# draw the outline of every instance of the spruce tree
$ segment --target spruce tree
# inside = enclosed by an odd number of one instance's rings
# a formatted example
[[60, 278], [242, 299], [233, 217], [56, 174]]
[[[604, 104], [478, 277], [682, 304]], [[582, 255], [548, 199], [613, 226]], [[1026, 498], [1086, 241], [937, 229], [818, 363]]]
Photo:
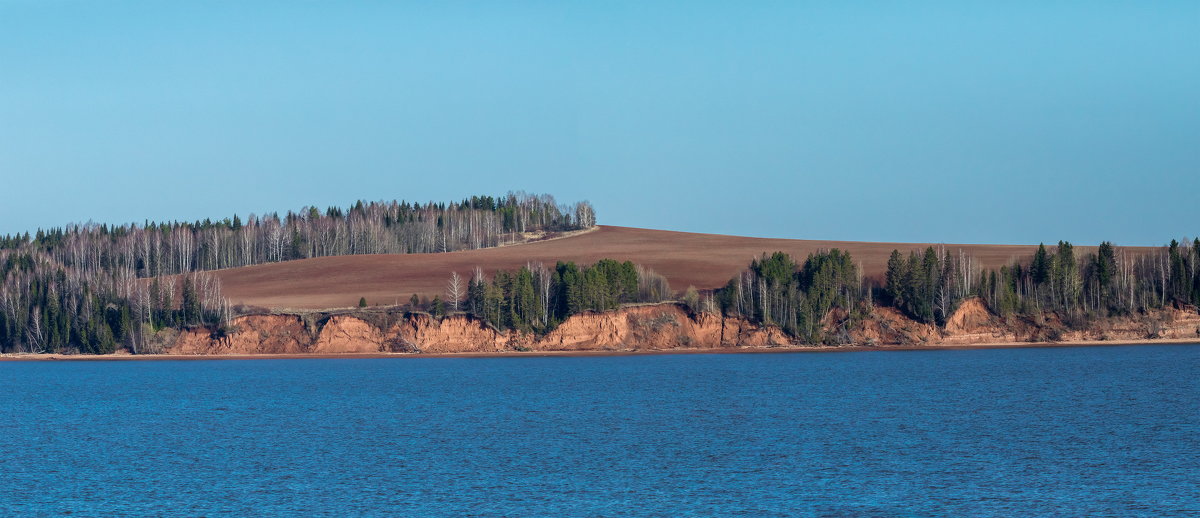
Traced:
[[1192, 266], [1191, 271], [1193, 272], [1192, 287], [1192, 303], [1200, 307], [1200, 238], [1195, 238], [1192, 247]]
[[1035, 253], [1029, 269], [1031, 277], [1035, 285], [1039, 285], [1043, 284], [1049, 279], [1050, 271], [1050, 260], [1043, 242]]
[[1113, 282], [1115, 278], [1117, 268], [1115, 254], [1115, 250], [1111, 242], [1104, 241], [1100, 244], [1097, 252], [1095, 268], [1098, 287], [1098, 293], [1100, 306], [1106, 311], [1110, 311], [1110, 296], [1113, 290]]
[[198, 323], [200, 310], [200, 302], [196, 292], [194, 281], [190, 275], [183, 275], [182, 300], [182, 313], [184, 325], [190, 325], [194, 323]]
[[1073, 244], [1060, 240], [1053, 263], [1055, 276], [1055, 285], [1061, 299], [1061, 307], [1066, 310], [1071, 310], [1078, 302], [1081, 284], [1078, 265], [1073, 252]]
[[906, 278], [904, 261], [899, 251], [894, 249], [889, 257], [887, 264], [886, 283], [885, 293], [887, 294], [888, 302], [894, 307], [900, 307], [903, 305], [905, 288], [904, 283]]
[[922, 259], [921, 268], [921, 287], [920, 316], [923, 321], [929, 323], [934, 322], [934, 298], [938, 285], [938, 280], [940, 276], [940, 264], [936, 252], [932, 246], [926, 248], [926, 250]]

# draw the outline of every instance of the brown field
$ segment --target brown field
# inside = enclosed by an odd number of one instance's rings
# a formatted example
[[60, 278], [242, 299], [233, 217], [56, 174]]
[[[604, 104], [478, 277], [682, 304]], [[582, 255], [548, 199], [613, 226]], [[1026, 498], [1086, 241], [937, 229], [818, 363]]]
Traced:
[[[669, 278], [672, 288], [680, 291], [690, 285], [702, 289], [718, 288], [747, 266], [751, 259], [765, 252], [784, 251], [801, 260], [814, 251], [833, 248], [848, 250], [869, 276], [881, 276], [893, 248], [904, 252], [929, 246], [925, 244], [772, 239], [602, 226], [597, 230], [559, 239], [496, 248], [436, 254], [366, 255], [316, 258], [217, 271], [225, 294], [236, 304], [278, 308], [328, 308], [354, 306], [362, 296], [372, 305], [405, 304], [413, 293], [429, 297], [444, 294], [447, 278], [453, 270], [467, 278], [476, 265], [489, 272], [499, 269], [515, 269], [529, 262], [542, 262], [551, 267], [558, 260], [591, 263], [602, 258], [629, 260], [649, 267]], [[1037, 246], [1015, 245], [946, 245], [946, 251], [957, 254], [960, 249], [975, 257], [984, 268], [995, 268], [1031, 254]], [[1077, 257], [1090, 252], [1092, 247], [1077, 247]]]

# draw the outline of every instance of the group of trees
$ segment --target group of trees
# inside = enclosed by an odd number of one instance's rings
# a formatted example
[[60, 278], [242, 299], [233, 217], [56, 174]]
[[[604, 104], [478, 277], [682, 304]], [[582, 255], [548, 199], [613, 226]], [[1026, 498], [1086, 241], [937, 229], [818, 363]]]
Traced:
[[60, 352], [107, 353], [126, 345], [135, 353], [145, 351], [148, 337], [162, 328], [190, 325], [219, 325], [228, 321], [230, 309], [215, 276], [202, 272], [149, 280], [137, 279], [129, 269], [110, 271], [66, 267], [44, 252], [0, 250], [0, 350], [35, 353]]
[[1069, 242], [1061, 242], [1051, 251], [1042, 244], [1027, 263], [1019, 262], [990, 271], [981, 272], [978, 293], [994, 312], [1003, 315], [1028, 315], [1046, 311], [1055, 311], [1064, 315], [1090, 317], [1102, 317], [1131, 314], [1164, 307], [1171, 303], [1200, 305], [1200, 238], [1189, 243], [1173, 240], [1167, 247], [1147, 252], [1132, 253], [1106, 242], [1081, 257]]
[[812, 254], [801, 264], [785, 253], [765, 254], [715, 294], [723, 314], [748, 317], [754, 322], [777, 325], [793, 336], [808, 342], [839, 340], [830, 334], [846, 330], [827, 328], [835, 322], [824, 321], [832, 309], [839, 308], [849, 317], [840, 322], [851, 327], [876, 304], [891, 306], [919, 322], [944, 325], [964, 299], [979, 296], [994, 313], [1004, 316], [1035, 316], [1052, 310], [1069, 321], [1085, 322], [1089, 319], [1146, 312], [1172, 304], [1200, 306], [1200, 238], [1189, 242], [1172, 241], [1168, 246], [1148, 251], [1128, 251], [1105, 241], [1093, 251], [1081, 255], [1071, 243], [1062, 241], [1053, 249], [1041, 245], [1031, 257], [994, 270], [981, 268], [978, 260], [960, 250], [953, 254], [942, 247], [929, 247], [904, 254], [894, 249], [889, 258], [884, 279], [863, 278], [849, 254], [836, 249]]
[[906, 259], [898, 250], [893, 250], [888, 260], [882, 302], [896, 308], [916, 320], [927, 323], [944, 324], [962, 299], [976, 294], [975, 270], [976, 260], [960, 250], [957, 255], [947, 253], [944, 247], [927, 247], [922, 254], [912, 250]]
[[43, 251], [67, 267], [97, 270], [130, 269], [141, 278], [313, 257], [362, 254], [440, 252], [490, 247], [521, 239], [522, 233], [540, 231], [566, 231], [594, 226], [596, 213], [586, 201], [569, 206], [558, 204], [552, 196], [511, 193], [503, 197], [475, 196], [457, 203], [358, 202], [348, 209], [307, 207], [281, 216], [275, 213], [260, 216], [250, 215], [243, 221], [238, 215], [218, 221], [144, 223], [113, 226], [90, 223], [28, 233], [0, 237], [0, 249]]
[[[0, 236], [0, 351], [106, 353], [123, 346], [137, 352], [147, 349], [148, 337], [163, 329], [209, 324], [222, 332], [232, 313], [217, 278], [204, 270], [328, 255], [439, 252], [495, 246], [524, 238], [523, 233], [563, 231], [593, 227], [596, 215], [590, 204], [559, 205], [551, 196], [511, 193], [503, 197], [475, 196], [457, 203], [359, 202], [347, 209], [307, 207], [298, 212], [200, 221], [119, 225], [76, 225], [28, 234]], [[1106, 242], [1083, 254], [1065, 240], [1051, 248], [1041, 245], [1031, 257], [993, 270], [983, 269], [972, 256], [938, 247], [891, 253], [883, 280], [865, 278], [848, 253], [836, 249], [810, 254], [802, 263], [784, 253], [764, 254], [721, 289], [701, 293], [690, 287], [682, 299], [691, 311], [716, 311], [779, 327], [797, 338], [811, 342], [840, 340], [827, 318], [833, 309], [845, 312], [836, 321], [845, 327], [861, 320], [875, 303], [890, 305], [917, 321], [944, 325], [962, 300], [977, 295], [998, 315], [1039, 315], [1049, 310], [1074, 319], [1134, 314], [1174, 304], [1200, 305], [1200, 239], [1172, 243], [1159, 249], [1130, 251]], [[465, 311], [499, 328], [545, 332], [576, 313], [613, 310], [624, 304], [675, 299], [667, 279], [634, 263], [603, 259], [590, 266], [561, 261], [552, 268], [532, 263], [515, 271], [496, 271], [488, 278], [478, 267], [468, 279], [453, 272], [444, 295], [425, 306], [436, 313]]]
[[1156, 250], [1131, 252], [1104, 241], [1093, 251], [1081, 255], [1070, 242], [1060, 241], [1053, 249], [1041, 244], [1030, 258], [994, 269], [982, 269], [973, 258], [961, 252], [956, 255], [929, 246], [923, 253], [911, 252], [907, 259], [898, 251], [893, 251], [889, 260], [882, 300], [920, 322], [944, 324], [962, 299], [979, 296], [995, 314], [1031, 316], [1051, 311], [1074, 321], [1132, 314], [1160, 308], [1172, 303], [1200, 305], [1200, 238], [1189, 243], [1172, 240], [1170, 245]]
[[0, 237], [0, 351], [104, 353], [123, 346], [135, 352], [145, 350], [148, 336], [166, 327], [213, 325], [222, 330], [232, 314], [216, 277], [203, 271], [310, 257], [353, 254], [438, 252], [489, 247], [524, 239], [523, 233], [567, 231], [595, 226], [595, 212], [588, 202], [560, 206], [551, 196], [510, 193], [502, 197], [474, 196], [456, 203], [358, 202], [348, 209], [307, 207], [294, 213], [229, 218], [205, 221], [114, 225], [89, 223]]
[[447, 299], [433, 301], [433, 311], [456, 307], [498, 328], [542, 332], [551, 329], [571, 315], [588, 311], [604, 311], [618, 308], [621, 304], [639, 302], [660, 302], [673, 296], [665, 279], [651, 270], [628, 262], [603, 259], [590, 266], [579, 266], [572, 262], [558, 262], [552, 270], [541, 264], [530, 264], [515, 271], [497, 270], [489, 280], [478, 267], [464, 287], [457, 273], [453, 273], [447, 285]]
[[59, 350], [71, 343], [84, 344], [83, 352], [101, 353], [114, 351], [117, 342], [125, 338], [131, 331], [129, 306], [115, 291], [113, 279], [82, 275], [78, 272], [65, 270], [42, 253], [0, 253], [0, 272], [6, 280], [0, 292], [0, 343], [8, 345], [5, 349], [26, 352], [43, 352]]
[[832, 308], [843, 308], [851, 318], [860, 317], [865, 313], [863, 280], [860, 271], [848, 252], [834, 249], [809, 255], [803, 264], [799, 264], [788, 254], [780, 252], [754, 259], [748, 268], [716, 293], [722, 312], [727, 315], [744, 316], [758, 323], [778, 325], [786, 332], [807, 341], [816, 342], [827, 339], [822, 321]]

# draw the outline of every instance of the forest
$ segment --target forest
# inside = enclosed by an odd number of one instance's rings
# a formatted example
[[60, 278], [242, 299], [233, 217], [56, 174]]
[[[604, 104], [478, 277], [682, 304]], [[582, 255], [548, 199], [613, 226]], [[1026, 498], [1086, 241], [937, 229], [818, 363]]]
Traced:
[[146, 222], [142, 224], [110, 225], [89, 223], [15, 235], [0, 236], [0, 250], [44, 253], [48, 258], [65, 266], [91, 271], [125, 271], [136, 277], [150, 277], [315, 257], [362, 254], [390, 254], [444, 252], [492, 247], [521, 240], [526, 232], [558, 232], [589, 228], [595, 225], [595, 211], [588, 202], [560, 206], [552, 196], [511, 193], [503, 197], [475, 196], [456, 203], [358, 202], [348, 209], [307, 207], [295, 212], [248, 215], [244, 221], [237, 215], [215, 221], [210, 219], [192, 222]]
[[[124, 347], [135, 354], [145, 352], [147, 339], [164, 329], [206, 326], [217, 336], [231, 331], [229, 322], [239, 313], [222, 294], [220, 283], [208, 270], [320, 256], [377, 253], [427, 253], [488, 247], [595, 226], [595, 210], [585, 202], [561, 206], [551, 196], [511, 193], [502, 197], [476, 196], [454, 203], [358, 202], [346, 209], [307, 207], [297, 212], [186, 222], [109, 225], [86, 224], [0, 237], [0, 352], [108, 353]], [[444, 295], [425, 302], [414, 295], [407, 311], [427, 311], [437, 316], [464, 312], [496, 328], [545, 333], [575, 313], [613, 310], [628, 304], [680, 301], [690, 312], [721, 314], [777, 327], [801, 343], [847, 344], [850, 330], [871, 316], [876, 306], [892, 307], [915, 321], [943, 326], [963, 300], [977, 296], [998, 317], [1035, 319], [1052, 312], [1065, 324], [1079, 329], [1106, 317], [1142, 314], [1167, 306], [1200, 306], [1200, 239], [1176, 241], [1155, 250], [1132, 252], [1107, 242], [1083, 254], [1068, 242], [1039, 246], [1032, 256], [996, 269], [985, 269], [970, 255], [941, 246], [908, 251], [893, 250], [881, 278], [865, 276], [849, 253], [832, 248], [799, 259], [780, 252], [760, 256], [718, 290], [674, 292], [665, 277], [632, 262], [603, 259], [591, 265], [531, 263], [514, 271], [451, 273]]]
[[465, 298], [459, 299], [457, 286], [460, 281], [457, 274], [452, 274], [447, 291], [447, 303], [434, 299], [431, 310], [437, 316], [442, 316], [448, 309], [464, 311], [499, 329], [513, 329], [543, 333], [552, 329], [569, 316], [589, 311], [609, 311], [631, 303], [651, 303], [672, 300], [674, 296], [666, 279], [653, 271], [628, 261], [620, 262], [610, 259], [602, 259], [591, 266], [579, 266], [572, 262], [558, 262], [552, 269], [540, 264], [531, 264], [514, 271], [501, 270], [494, 273], [489, 281], [482, 270], [477, 268], [466, 285]]
[[[780, 252], [753, 260], [748, 268], [715, 293], [723, 314], [746, 317], [758, 323], [777, 325], [796, 338], [807, 343], [845, 343], [845, 332], [870, 313], [873, 306], [892, 306], [915, 321], [943, 326], [964, 299], [978, 296], [992, 312], [1002, 318], [1019, 317], [1036, 319], [1049, 312], [1057, 313], [1066, 325], [1080, 330], [1097, 319], [1143, 313], [1170, 305], [1200, 307], [1200, 238], [1190, 242], [1172, 240], [1169, 245], [1147, 253], [1130, 253], [1106, 241], [1094, 251], [1080, 256], [1071, 243], [1063, 241], [1051, 249], [1041, 244], [1031, 258], [994, 269], [982, 269], [972, 257], [961, 252], [951, 254], [943, 247], [929, 247], [904, 254], [893, 249], [883, 279], [863, 278], [849, 254], [835, 249], [811, 255], [802, 263]], [[841, 327], [830, 329], [823, 320], [834, 307], [848, 315]]]
[[833, 249], [809, 255], [802, 264], [787, 254], [779, 252], [753, 260], [750, 267], [734, 278], [716, 294], [720, 309], [726, 316], [742, 316], [761, 324], [778, 325], [787, 333], [805, 342], [817, 342], [823, 339], [822, 320], [832, 308], [844, 308], [860, 316], [864, 309], [863, 277], [848, 252]]
[[523, 240], [530, 233], [546, 234], [590, 228], [596, 224], [595, 210], [586, 202], [560, 206], [552, 196], [512, 193], [502, 196], [475, 196], [455, 203], [359, 202], [346, 209], [306, 207], [297, 212], [198, 221], [115, 225], [89, 223], [0, 237], [0, 352], [60, 352], [107, 353], [124, 346], [137, 354], [148, 335], [167, 327], [210, 325], [223, 332], [233, 312], [223, 295], [218, 281], [208, 270], [331, 255], [440, 252], [490, 247]]

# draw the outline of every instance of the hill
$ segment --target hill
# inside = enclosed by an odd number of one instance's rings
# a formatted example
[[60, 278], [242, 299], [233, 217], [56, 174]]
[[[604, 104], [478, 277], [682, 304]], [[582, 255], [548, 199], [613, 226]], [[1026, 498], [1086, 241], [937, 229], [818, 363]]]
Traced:
[[[763, 252], [783, 251], [801, 259], [821, 249], [838, 248], [849, 251], [868, 277], [882, 275], [890, 251], [924, 249], [929, 244], [770, 239], [607, 226], [600, 226], [594, 230], [564, 238], [496, 248], [428, 254], [362, 255], [314, 258], [215, 271], [222, 283], [224, 294], [235, 304], [280, 308], [312, 309], [353, 306], [362, 296], [372, 305], [388, 305], [406, 302], [413, 293], [430, 297], [444, 293], [446, 281], [452, 270], [466, 276], [477, 266], [489, 272], [499, 269], [515, 269], [529, 262], [542, 262], [550, 266], [559, 260], [590, 263], [602, 258], [628, 260], [651, 268], [669, 279], [674, 289], [681, 290], [691, 285], [701, 289], [719, 288]], [[1027, 245], [947, 245], [946, 250], [952, 254], [961, 250], [970, 255], [984, 268], [995, 268], [1032, 254], [1036, 247]], [[1080, 247], [1080, 253], [1088, 253], [1088, 247]]]

